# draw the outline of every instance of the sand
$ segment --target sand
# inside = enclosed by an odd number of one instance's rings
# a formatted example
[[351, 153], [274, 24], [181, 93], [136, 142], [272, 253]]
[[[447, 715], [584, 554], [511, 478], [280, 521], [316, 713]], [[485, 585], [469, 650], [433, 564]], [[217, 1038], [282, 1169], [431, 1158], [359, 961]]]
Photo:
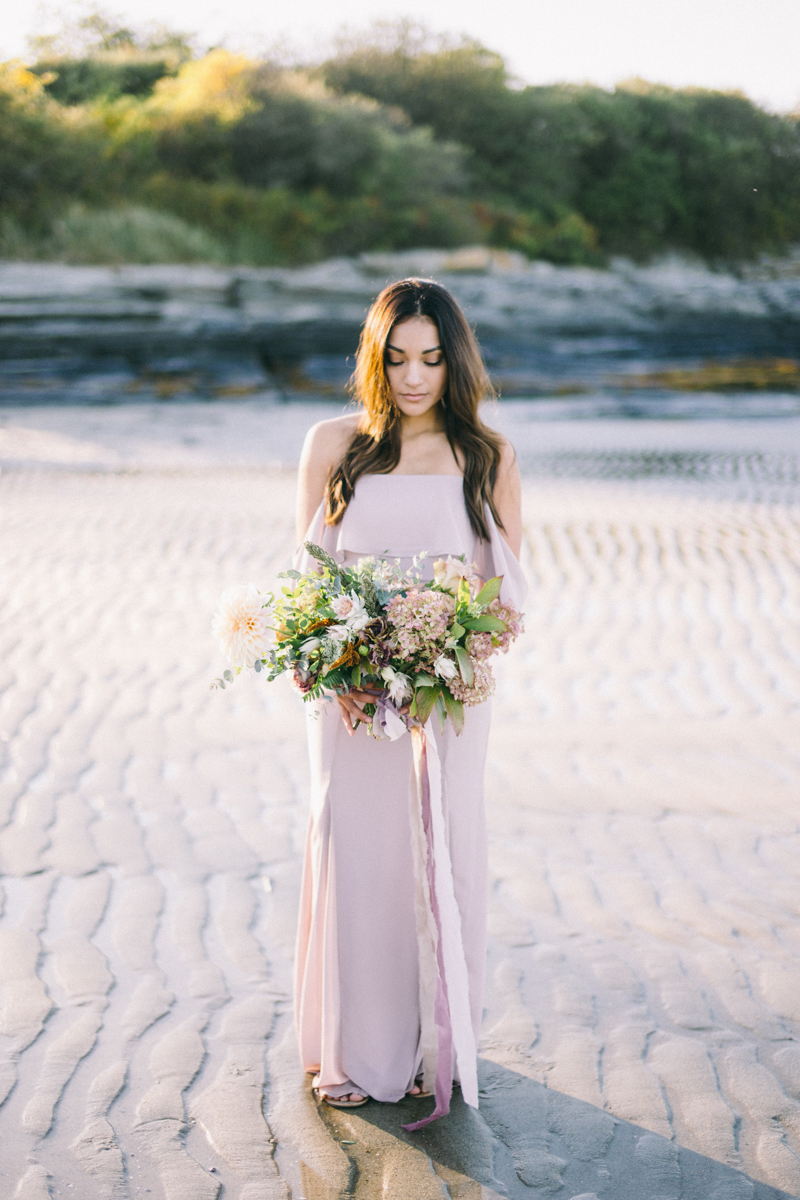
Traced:
[[512, 432], [525, 468], [525, 564], [533, 584], [524, 641], [500, 664], [487, 782], [492, 868], [490, 966], [481, 1054], [481, 1112], [464, 1109], [417, 1136], [399, 1130], [417, 1108], [372, 1104], [352, 1114], [319, 1110], [298, 1067], [291, 1023], [290, 974], [307, 783], [302, 706], [287, 686], [247, 677], [222, 693], [207, 686], [223, 665], [209, 636], [209, 617], [220, 589], [239, 580], [268, 585], [292, 549], [293, 466], [305, 426], [326, 409], [247, 403], [98, 409], [3, 409], [0, 424], [0, 530], [3, 620], [0, 624], [0, 862], [4, 903], [0, 937], [0, 1197], [165, 1197], [169, 1200], [340, 1200], [495, 1200], [496, 1196], [612, 1200], [752, 1200], [800, 1195], [800, 737], [800, 423], [527, 422], [525, 406], [504, 406], [497, 418]]

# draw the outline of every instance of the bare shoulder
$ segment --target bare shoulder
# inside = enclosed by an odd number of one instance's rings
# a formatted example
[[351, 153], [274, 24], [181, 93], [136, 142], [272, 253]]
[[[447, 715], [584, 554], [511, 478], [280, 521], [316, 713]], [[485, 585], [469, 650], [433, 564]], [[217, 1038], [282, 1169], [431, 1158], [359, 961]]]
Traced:
[[518, 473], [518, 465], [516, 452], [514, 446], [503, 434], [496, 433], [500, 444], [501, 455], [498, 473], [498, 477], [513, 475]]
[[360, 414], [353, 413], [319, 422], [312, 426], [306, 435], [302, 455], [303, 464], [312, 470], [329, 469], [339, 463], [355, 433], [360, 419]]

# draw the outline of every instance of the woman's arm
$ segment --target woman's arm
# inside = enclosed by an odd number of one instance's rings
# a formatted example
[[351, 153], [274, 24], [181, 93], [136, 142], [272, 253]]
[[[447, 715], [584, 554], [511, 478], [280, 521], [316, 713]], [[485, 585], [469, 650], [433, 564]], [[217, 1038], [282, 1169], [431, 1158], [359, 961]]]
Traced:
[[[341, 461], [358, 426], [358, 416], [347, 416], [318, 423], [308, 430], [301, 455], [298, 477], [297, 518], [297, 533], [298, 543], [303, 540], [313, 517], [324, 497], [330, 473]], [[353, 690], [347, 696], [337, 695], [342, 720], [349, 735], [355, 734], [359, 722], [365, 722], [363, 709], [366, 704], [373, 703], [380, 693], [378, 689], [371, 690]]]
[[305, 537], [308, 527], [324, 496], [330, 472], [340, 463], [357, 427], [359, 419], [357, 415], [349, 415], [317, 423], [309, 429], [305, 439], [299, 465], [296, 526], [298, 544]]
[[515, 451], [511, 443], [503, 439], [502, 455], [493, 494], [496, 507], [503, 525], [502, 535], [516, 557], [520, 556], [522, 535], [521, 498], [521, 479]]

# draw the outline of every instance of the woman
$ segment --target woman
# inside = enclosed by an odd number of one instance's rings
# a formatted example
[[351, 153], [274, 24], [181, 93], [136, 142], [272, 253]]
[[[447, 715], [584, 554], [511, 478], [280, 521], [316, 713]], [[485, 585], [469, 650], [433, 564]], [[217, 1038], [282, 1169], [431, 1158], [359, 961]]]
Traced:
[[[479, 420], [478, 403], [492, 392], [471, 330], [453, 297], [437, 283], [410, 278], [385, 288], [369, 311], [360, 341], [353, 387], [361, 412], [322, 422], [309, 431], [300, 462], [297, 537], [319, 544], [344, 564], [368, 555], [400, 560], [404, 569], [423, 551], [423, 573], [437, 557], [464, 555], [483, 578], [504, 575], [502, 599], [521, 607], [525, 584], [517, 560], [521, 539], [519, 474], [512, 446]], [[301, 904], [296, 964], [296, 1015], [303, 1066], [315, 1075], [316, 1095], [336, 1107], [354, 1107], [373, 1099], [395, 1103], [405, 1095], [422, 1095], [418, 942], [408, 796], [412, 761], [411, 738], [377, 742], [358, 726], [364, 706], [375, 697], [364, 689], [319, 706], [309, 721], [312, 803]], [[482, 1009], [487, 894], [487, 858], [483, 792], [483, 772], [490, 713], [487, 702], [467, 709], [465, 729], [458, 739], [449, 723], [442, 735], [434, 719], [427, 723], [441, 762], [444, 813], [469, 996], [463, 998], [473, 1058]], [[315, 565], [301, 548], [296, 564], [305, 571]]]

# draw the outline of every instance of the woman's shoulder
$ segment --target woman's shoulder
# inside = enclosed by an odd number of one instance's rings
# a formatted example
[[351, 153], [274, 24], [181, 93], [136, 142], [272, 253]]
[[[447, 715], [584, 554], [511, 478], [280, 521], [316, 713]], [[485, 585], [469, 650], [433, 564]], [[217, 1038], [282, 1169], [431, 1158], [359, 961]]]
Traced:
[[319, 466], [330, 467], [339, 463], [358, 428], [360, 415], [353, 413], [321, 421], [312, 426], [307, 432], [303, 449], [302, 457], [307, 466]]
[[507, 437], [491, 425], [484, 423], [484, 429], [488, 430], [490, 442], [500, 450], [500, 456], [498, 464], [498, 476], [514, 470], [517, 464], [517, 456], [514, 446]]

